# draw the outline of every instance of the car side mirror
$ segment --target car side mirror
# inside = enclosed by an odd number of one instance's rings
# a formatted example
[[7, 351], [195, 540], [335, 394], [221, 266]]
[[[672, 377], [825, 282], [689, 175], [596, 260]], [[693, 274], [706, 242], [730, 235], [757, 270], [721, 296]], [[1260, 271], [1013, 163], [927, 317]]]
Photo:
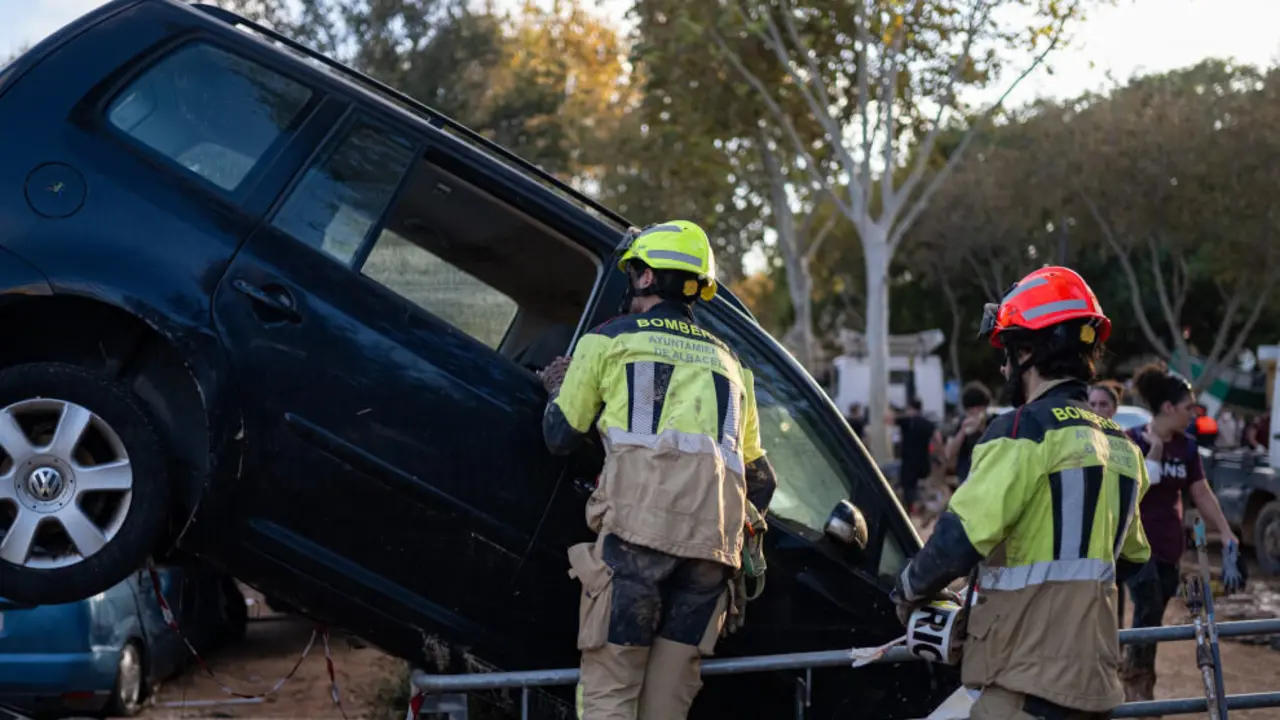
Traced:
[[860, 553], [865, 552], [868, 541], [868, 530], [864, 515], [853, 503], [847, 500], [841, 500], [831, 512], [824, 526], [824, 533], [843, 544], [853, 548]]

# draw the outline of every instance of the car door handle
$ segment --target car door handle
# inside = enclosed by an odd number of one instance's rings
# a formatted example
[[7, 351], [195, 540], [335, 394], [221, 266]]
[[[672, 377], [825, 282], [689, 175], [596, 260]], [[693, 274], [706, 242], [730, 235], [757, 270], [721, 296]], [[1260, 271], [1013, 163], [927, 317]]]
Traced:
[[256, 286], [242, 279], [238, 279], [232, 282], [233, 288], [258, 304], [281, 316], [287, 321], [296, 323], [301, 321], [301, 317], [295, 308], [291, 297], [285, 289], [278, 286], [274, 287], [274, 292], [262, 287]]

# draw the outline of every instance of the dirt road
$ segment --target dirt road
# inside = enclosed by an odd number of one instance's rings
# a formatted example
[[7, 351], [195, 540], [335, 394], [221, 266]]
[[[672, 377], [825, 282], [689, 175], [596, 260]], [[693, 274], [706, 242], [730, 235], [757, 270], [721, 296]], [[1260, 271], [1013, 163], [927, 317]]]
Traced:
[[[208, 704], [229, 698], [198, 665], [161, 687], [152, 705], [142, 715], [151, 720], [175, 718], [342, 718], [342, 713], [332, 704], [322, 642], [318, 640], [305, 661], [280, 692], [256, 704]], [[249, 611], [252, 617], [265, 619], [250, 621], [246, 640], [207, 658], [210, 666], [223, 682], [245, 695], [264, 692], [291, 669], [306, 645], [312, 629], [307, 621], [271, 613], [250, 590], [246, 593], [255, 600]], [[401, 662], [342, 634], [331, 636], [335, 672], [347, 718], [372, 718], [375, 706], [389, 707], [384, 697], [392, 688], [390, 681], [403, 666]], [[1233, 694], [1280, 690], [1280, 653], [1266, 646], [1225, 640], [1220, 643], [1227, 691]], [[1157, 656], [1157, 698], [1200, 697], [1203, 693], [1193, 642], [1161, 643]], [[1280, 580], [1260, 580], [1252, 575], [1250, 593], [1240, 599], [1221, 603], [1218, 614], [1222, 620], [1280, 616]], [[1280, 709], [1231, 712], [1232, 720], [1267, 720], [1280, 717]], [[1185, 624], [1190, 620], [1180, 600], [1174, 599], [1166, 613], [1165, 624]]]
[[[165, 683], [142, 716], [150, 720], [177, 718], [342, 718], [342, 713], [332, 702], [323, 644], [318, 637], [307, 658], [278, 693], [254, 704], [208, 704], [208, 701], [224, 701], [230, 699], [200, 666], [192, 666], [186, 673]], [[250, 695], [265, 692], [294, 666], [307, 644], [313, 628], [308, 621], [272, 613], [256, 601], [250, 608], [251, 619], [245, 640], [206, 658], [217, 678], [237, 692]], [[369, 718], [379, 692], [385, 693], [401, 662], [344, 635], [332, 634], [330, 642], [338, 687], [347, 718]]]
[[[1220, 644], [1224, 675], [1224, 685], [1228, 694], [1238, 694], [1280, 690], [1280, 653], [1265, 645], [1246, 644], [1232, 640], [1221, 640]], [[1157, 699], [1203, 697], [1203, 683], [1196, 662], [1194, 641], [1161, 643], [1157, 652], [1157, 683], [1155, 693]], [[1230, 712], [1231, 720], [1274, 720], [1280, 716], [1280, 708]], [[1181, 601], [1176, 599], [1170, 603], [1165, 616], [1165, 625], [1188, 624], [1190, 619]]]

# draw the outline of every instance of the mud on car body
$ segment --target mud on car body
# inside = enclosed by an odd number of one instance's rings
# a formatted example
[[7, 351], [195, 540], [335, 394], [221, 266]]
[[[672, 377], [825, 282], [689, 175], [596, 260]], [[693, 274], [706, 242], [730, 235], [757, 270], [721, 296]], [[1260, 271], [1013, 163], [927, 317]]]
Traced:
[[[165, 0], [115, 0], [62, 28], [0, 72], [0, 137], [15, 138], [0, 161], [0, 319], [12, 340], [0, 347], [0, 595], [25, 603], [60, 603], [100, 593], [155, 557], [203, 556], [268, 595], [317, 619], [339, 625], [431, 671], [572, 667], [578, 590], [567, 572], [566, 547], [589, 538], [582, 508], [602, 458], [598, 446], [561, 459], [545, 451], [539, 426], [546, 395], [534, 373], [615, 312], [626, 281], [608, 263], [627, 222], [504, 149], [403, 95], [220, 9]], [[721, 644], [720, 656], [874, 645], [900, 634], [887, 590], [920, 541], [862, 446], [813, 380], [724, 289], [696, 318], [755, 370], [763, 440], [779, 479], [767, 542], [770, 572], [767, 592], [748, 608], [747, 627]], [[816, 671], [811, 704], [820, 715], [851, 706], [875, 718], [916, 717], [957, 685], [953, 672], [919, 665]], [[787, 713], [795, 706], [795, 672], [711, 679], [694, 712]], [[848, 545], [823, 532], [829, 514], [845, 500], [857, 505], [871, 530], [866, 545]]]

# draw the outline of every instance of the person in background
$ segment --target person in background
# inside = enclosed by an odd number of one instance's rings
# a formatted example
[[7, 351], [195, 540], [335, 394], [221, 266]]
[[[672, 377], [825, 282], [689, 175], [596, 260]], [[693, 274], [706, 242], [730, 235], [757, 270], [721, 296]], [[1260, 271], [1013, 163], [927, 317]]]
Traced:
[[1215, 441], [1215, 448], [1221, 450], [1232, 450], [1240, 447], [1242, 431], [1241, 423], [1230, 409], [1224, 409], [1219, 415], [1218, 420], [1219, 432]]
[[1117, 411], [1119, 403], [1119, 396], [1114, 387], [1108, 384], [1099, 383], [1089, 387], [1088, 402], [1092, 410], [1099, 415], [1108, 419], [1113, 419]]
[[854, 402], [850, 405], [846, 419], [852, 429], [859, 439], [865, 442], [865, 432], [866, 420], [864, 414], [862, 404]]
[[900, 430], [901, 458], [899, 477], [903, 493], [903, 503], [913, 514], [916, 510], [918, 486], [921, 480], [931, 473], [931, 460], [930, 445], [935, 433], [935, 424], [922, 415], [922, 402], [917, 398], [911, 398], [908, 403], [905, 413], [897, 417], [896, 422]]
[[1269, 451], [1270, 410], [1266, 414], [1255, 417], [1244, 430], [1243, 444], [1249, 449], [1259, 452], [1265, 452]]
[[957, 484], [963, 484], [969, 473], [974, 447], [986, 429], [989, 419], [989, 409], [992, 399], [989, 390], [980, 383], [968, 383], [962, 391], [961, 398], [963, 413], [954, 429], [946, 441], [944, 452], [947, 465], [954, 468]]
[[[1186, 547], [1183, 523], [1182, 494], [1187, 489], [1200, 513], [1218, 532], [1224, 549], [1223, 582], [1230, 588], [1239, 584], [1240, 577], [1231, 561], [1239, 545], [1207, 481], [1195, 439], [1187, 430], [1195, 416], [1195, 397], [1189, 383], [1158, 365], [1148, 365], [1135, 374], [1134, 385], [1138, 394], [1154, 415], [1150, 424], [1131, 429], [1128, 433], [1144, 454], [1151, 487], [1139, 505], [1140, 518], [1151, 546], [1151, 561], [1126, 583], [1133, 606], [1133, 628], [1161, 626], [1167, 602], [1177, 594], [1181, 582], [1180, 563]], [[1127, 703], [1154, 699], [1156, 644], [1127, 645], [1120, 672]]]

